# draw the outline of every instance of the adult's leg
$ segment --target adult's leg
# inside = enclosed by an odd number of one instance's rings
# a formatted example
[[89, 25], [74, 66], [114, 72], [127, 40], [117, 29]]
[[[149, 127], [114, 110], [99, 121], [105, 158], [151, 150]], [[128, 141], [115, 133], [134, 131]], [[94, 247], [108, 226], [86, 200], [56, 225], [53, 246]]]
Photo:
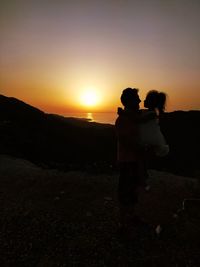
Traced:
[[135, 207], [138, 201], [139, 176], [139, 165], [135, 162], [130, 162], [126, 163], [122, 163], [120, 166], [120, 172], [118, 188], [119, 207], [120, 211], [120, 223], [122, 228], [130, 228], [130, 226], [134, 223], [135, 213]]

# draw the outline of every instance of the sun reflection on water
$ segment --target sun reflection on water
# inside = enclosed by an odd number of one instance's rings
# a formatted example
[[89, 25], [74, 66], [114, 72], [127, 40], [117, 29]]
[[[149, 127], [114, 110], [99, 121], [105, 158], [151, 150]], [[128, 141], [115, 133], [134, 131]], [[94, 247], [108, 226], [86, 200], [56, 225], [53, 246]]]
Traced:
[[92, 122], [94, 121], [94, 119], [92, 113], [87, 113], [87, 119]]

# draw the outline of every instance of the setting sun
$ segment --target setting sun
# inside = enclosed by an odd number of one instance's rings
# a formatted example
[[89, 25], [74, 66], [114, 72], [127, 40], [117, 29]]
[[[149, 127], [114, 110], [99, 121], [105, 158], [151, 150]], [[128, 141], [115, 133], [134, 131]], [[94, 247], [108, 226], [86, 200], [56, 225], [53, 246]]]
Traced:
[[81, 104], [85, 106], [89, 106], [89, 107], [98, 105], [100, 101], [100, 100], [99, 96], [97, 92], [93, 90], [88, 90], [90, 91], [85, 91], [81, 96]]

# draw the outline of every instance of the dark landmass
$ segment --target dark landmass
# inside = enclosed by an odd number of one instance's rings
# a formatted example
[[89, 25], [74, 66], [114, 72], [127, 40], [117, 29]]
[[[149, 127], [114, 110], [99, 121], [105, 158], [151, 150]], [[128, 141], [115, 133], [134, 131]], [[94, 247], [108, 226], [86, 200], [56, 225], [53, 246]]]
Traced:
[[[170, 154], [165, 158], [158, 160], [156, 164], [152, 161], [150, 165], [165, 172], [150, 170], [150, 177], [148, 182], [151, 188], [148, 193], [141, 187], [140, 196], [136, 211], [139, 217], [148, 222], [147, 226], [137, 228], [134, 238], [128, 241], [122, 240], [118, 234], [119, 211], [117, 199], [117, 190], [118, 176], [116, 172], [116, 141], [114, 125], [95, 123], [83, 119], [67, 118], [52, 114], [47, 114], [14, 98], [9, 98], [0, 95], [0, 267], [47, 267], [112, 266], [127, 267], [132, 266], [179, 267], [186, 266], [195, 267], [200, 266], [199, 256], [200, 234], [199, 226], [200, 218], [200, 210], [199, 197], [200, 189], [198, 176], [199, 160], [199, 134], [198, 129], [199, 111], [166, 113], [161, 120], [161, 126], [171, 148]], [[183, 211], [183, 199], [192, 199], [192, 206], [188, 201]], [[155, 230], [160, 223], [162, 230], [158, 235]], [[171, 174], [165, 170], [172, 172], [181, 173], [186, 177]]]
[[84, 168], [84, 166], [96, 164], [98, 162], [105, 165], [108, 162], [114, 161], [115, 155], [115, 136], [114, 129], [112, 125], [89, 122], [85, 119], [67, 118], [53, 114], [47, 114], [16, 99], [7, 97], [0, 95], [0, 141], [1, 153], [7, 154], [24, 158], [31, 160], [33, 162], [51, 167], [63, 168], [67, 170], [71, 168]]
[[[90, 122], [85, 119], [67, 118], [53, 114], [48, 114], [17, 99], [6, 97], [0, 94], [0, 153], [15, 156], [27, 159], [44, 167], [56, 168], [62, 170], [88, 170], [98, 172], [112, 172], [116, 167], [116, 139], [114, 127], [113, 125]], [[170, 152], [167, 157], [158, 159], [155, 161], [150, 162], [150, 167], [175, 173], [187, 176], [197, 176], [199, 173], [200, 159], [199, 154], [200, 148], [199, 141], [200, 131], [199, 127], [200, 117], [200, 111], [177, 111], [169, 113], [165, 113], [160, 121], [161, 128], [165, 136], [170, 147]]]

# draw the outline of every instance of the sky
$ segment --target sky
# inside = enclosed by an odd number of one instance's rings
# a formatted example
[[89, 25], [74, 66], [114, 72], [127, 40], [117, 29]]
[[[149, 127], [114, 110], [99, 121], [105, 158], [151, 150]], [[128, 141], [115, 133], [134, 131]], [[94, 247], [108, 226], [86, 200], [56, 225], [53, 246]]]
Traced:
[[146, 92], [153, 89], [166, 92], [168, 96], [167, 111], [180, 110], [196, 110], [200, 108], [200, 0], [194, 0], [100, 0], [0, 0], [0, 31], [1, 35], [0, 48], [0, 94], [18, 98], [49, 113], [64, 114], [71, 111], [90, 111], [110, 112], [115, 111], [120, 104], [120, 96], [123, 89], [127, 87], [134, 87], [139, 88], [140, 99], [144, 100]]

